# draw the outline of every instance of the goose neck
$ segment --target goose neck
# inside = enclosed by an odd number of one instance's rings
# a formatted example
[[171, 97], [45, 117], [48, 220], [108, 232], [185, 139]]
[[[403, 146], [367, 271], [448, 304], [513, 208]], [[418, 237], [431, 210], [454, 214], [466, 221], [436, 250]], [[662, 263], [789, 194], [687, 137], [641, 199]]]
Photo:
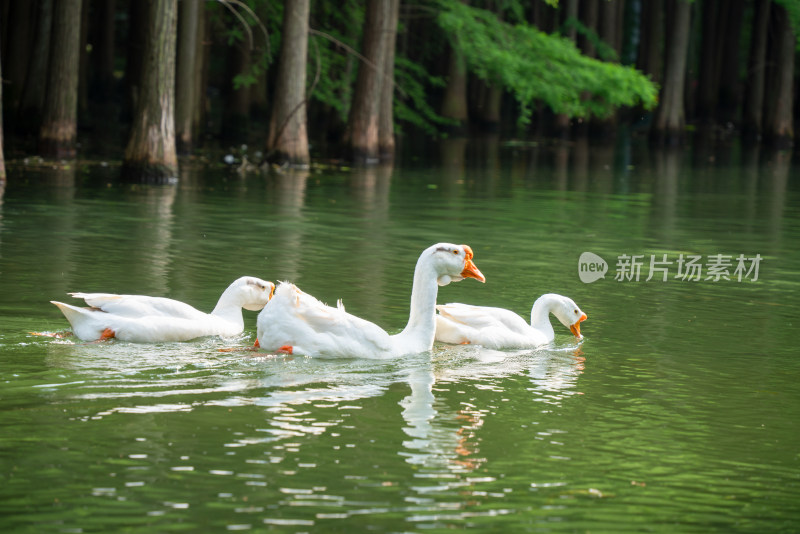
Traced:
[[531, 311], [531, 327], [545, 334], [548, 340], [552, 341], [555, 337], [549, 316], [552, 311], [555, 302], [551, 296], [549, 294], [539, 297], [535, 302]]
[[437, 274], [431, 264], [420, 259], [416, 265], [412, 287], [409, 316], [408, 322], [404, 330], [395, 336], [395, 340], [399, 349], [410, 352], [420, 352], [428, 350], [432, 347], [435, 335], [435, 308], [438, 291]]
[[231, 288], [228, 288], [220, 297], [215, 307], [211, 313], [211, 315], [221, 318], [229, 322], [239, 325], [243, 328], [244, 324], [241, 305]]

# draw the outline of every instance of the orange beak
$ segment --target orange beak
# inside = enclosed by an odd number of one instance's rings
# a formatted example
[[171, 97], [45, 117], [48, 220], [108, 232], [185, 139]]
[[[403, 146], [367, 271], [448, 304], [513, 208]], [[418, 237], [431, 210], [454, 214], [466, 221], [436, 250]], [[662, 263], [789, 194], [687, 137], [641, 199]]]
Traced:
[[465, 252], [465, 265], [463, 270], [460, 275], [465, 278], [473, 278], [485, 284], [485, 277], [475, 265], [472, 261], [473, 253], [472, 249], [466, 245], [462, 245]]
[[584, 312], [581, 317], [574, 324], [570, 326], [570, 330], [576, 338], [581, 339], [582, 337], [580, 330], [580, 322], [587, 320], [587, 316]]
[[270, 290], [269, 296], [268, 300], [271, 300], [274, 295], [275, 287], [275, 285], [273, 284]]

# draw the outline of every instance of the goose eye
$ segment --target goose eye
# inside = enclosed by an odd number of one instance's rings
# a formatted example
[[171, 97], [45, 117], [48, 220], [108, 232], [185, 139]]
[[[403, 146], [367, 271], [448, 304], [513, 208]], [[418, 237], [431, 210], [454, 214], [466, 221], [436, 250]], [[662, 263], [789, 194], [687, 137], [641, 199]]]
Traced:
[[578, 314], [578, 310], [576, 310], [578, 309], [574, 310], [574, 314]]
[[453, 254], [457, 255], [459, 254], [458, 250], [453, 250]]

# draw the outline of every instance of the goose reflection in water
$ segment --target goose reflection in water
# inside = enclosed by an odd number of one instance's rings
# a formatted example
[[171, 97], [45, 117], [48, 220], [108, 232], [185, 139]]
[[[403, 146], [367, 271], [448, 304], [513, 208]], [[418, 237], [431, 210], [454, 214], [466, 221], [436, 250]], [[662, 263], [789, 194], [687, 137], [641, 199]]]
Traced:
[[[477, 346], [445, 347], [436, 353], [432, 365], [418, 367], [409, 372], [407, 379], [411, 391], [401, 402], [403, 418], [406, 424], [404, 431], [411, 439], [404, 441], [404, 455], [409, 463], [432, 468], [445, 468], [451, 471], [473, 471], [487, 460], [478, 455], [479, 432], [491, 409], [476, 405], [469, 397], [469, 402], [463, 401], [459, 409], [448, 414], [444, 404], [435, 400], [434, 389], [449, 391], [454, 387], [460, 390], [470, 386], [480, 389], [493, 389], [502, 388], [498, 380], [513, 376], [528, 376], [534, 386], [527, 389], [534, 394], [532, 401], [558, 405], [567, 397], [579, 393], [576, 388], [578, 378], [584, 370], [585, 360], [581, 348], [573, 346], [532, 351], [496, 351]], [[452, 429], [454, 421], [458, 428]]]
[[[113, 401], [93, 417], [99, 418], [115, 413], [140, 413], [187, 412], [214, 406], [230, 408], [248, 406], [263, 407], [265, 419], [253, 433], [225, 436], [226, 448], [293, 441], [299, 449], [304, 439], [329, 433], [346, 435], [370, 426], [362, 417], [391, 417], [391, 414], [361, 413], [366, 399], [386, 397], [398, 386], [408, 386], [408, 393], [399, 401], [402, 430], [406, 437], [397, 452], [409, 463], [432, 473], [470, 473], [486, 462], [479, 449], [484, 423], [497, 409], [463, 393], [469, 390], [504, 392], [507, 378], [519, 377], [529, 380], [530, 402], [558, 405], [577, 392], [577, 382], [586, 362], [580, 348], [574, 345], [529, 351], [495, 351], [476, 346], [436, 346], [433, 351], [393, 360], [339, 359], [324, 360], [292, 356], [218, 356], [218, 342], [210, 339], [191, 343], [169, 343], [144, 346], [130, 343], [94, 344], [49, 344], [51, 365], [78, 370], [85, 380], [64, 387], [60, 392], [78, 398]], [[447, 405], [456, 399], [463, 399], [455, 409]], [[153, 376], [157, 376], [160, 387], [153, 389]]]

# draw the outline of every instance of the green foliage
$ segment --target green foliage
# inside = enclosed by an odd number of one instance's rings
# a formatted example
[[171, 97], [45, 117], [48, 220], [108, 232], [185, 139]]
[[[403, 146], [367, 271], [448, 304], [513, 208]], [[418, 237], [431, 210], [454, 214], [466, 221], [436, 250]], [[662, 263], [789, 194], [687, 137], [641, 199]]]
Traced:
[[[338, 118], [343, 124], [347, 121], [357, 74], [361, 59], [353, 52], [361, 49], [362, 29], [366, 13], [364, 3], [351, 0], [343, 4], [324, 2], [317, 3], [313, 12], [311, 43], [309, 49], [308, 79], [310, 85], [317, 81], [310, 98], [335, 111]], [[436, 134], [438, 127], [452, 122], [437, 114], [430, 105], [430, 90], [446, 85], [442, 78], [430, 75], [423, 65], [425, 58], [414, 61], [397, 53], [395, 60], [395, 84], [394, 115], [396, 123], [409, 123], [432, 135]], [[434, 50], [429, 48], [428, 53], [434, 54]]]
[[333, 109], [341, 122], [346, 122], [356, 74], [357, 59], [339, 51], [327, 40], [316, 35], [310, 37], [308, 73], [308, 81], [310, 85], [317, 81], [311, 94], [311, 99]]
[[790, 21], [790, 23], [794, 33], [796, 41], [796, 50], [800, 52], [800, 0], [775, 0], [776, 3], [785, 8]]
[[249, 72], [235, 75], [233, 81], [233, 86], [236, 91], [243, 87], [247, 87], [256, 84], [258, 80], [258, 76], [264, 71], [259, 64], [252, 64]]
[[409, 123], [421, 129], [428, 134], [433, 135], [437, 133], [437, 127], [456, 123], [436, 113], [428, 102], [429, 88], [434, 87], [445, 87], [445, 81], [440, 77], [431, 76], [421, 65], [406, 58], [398, 56], [395, 62], [395, 71], [396, 97], [394, 101], [394, 112], [395, 120]]
[[309, 98], [334, 110], [339, 120], [343, 123], [347, 121], [358, 68], [359, 59], [347, 50], [360, 50], [361, 33], [365, 16], [365, 8], [362, 3], [350, 0], [341, 4], [326, 2], [315, 2], [311, 24], [312, 31], [309, 47], [308, 84], [314, 88]]
[[554, 111], [575, 117], [593, 115], [602, 117], [609, 115], [616, 107], [640, 105], [652, 109], [657, 103], [658, 88], [647, 77], [635, 69], [617, 64], [604, 62], [582, 55], [573, 42], [563, 37], [544, 33], [525, 23], [510, 24], [502, 21], [493, 13], [465, 5], [457, 0], [439, 0], [441, 11], [438, 16], [438, 24], [450, 37], [453, 46], [462, 51], [470, 69], [474, 74], [490, 83], [500, 84], [514, 95], [521, 107], [520, 123], [530, 121], [531, 107], [536, 101], [542, 101]]
[[575, 29], [577, 34], [584, 36], [592, 45], [595, 49], [598, 57], [604, 61], [611, 61], [615, 62], [619, 60], [617, 53], [613, 48], [600, 38], [597, 32], [587, 26], [574, 17], [569, 17], [564, 23], [559, 33], [566, 34], [569, 29]]
[[275, 53], [280, 45], [280, 27], [282, 19], [283, 3], [276, 0], [222, 0], [206, 4], [211, 17], [211, 25], [220, 28], [220, 33], [228, 46], [243, 46], [251, 49], [251, 64], [248, 71], [236, 75], [233, 80], [233, 88], [238, 89], [256, 84], [258, 80], [267, 70], [276, 57]]

